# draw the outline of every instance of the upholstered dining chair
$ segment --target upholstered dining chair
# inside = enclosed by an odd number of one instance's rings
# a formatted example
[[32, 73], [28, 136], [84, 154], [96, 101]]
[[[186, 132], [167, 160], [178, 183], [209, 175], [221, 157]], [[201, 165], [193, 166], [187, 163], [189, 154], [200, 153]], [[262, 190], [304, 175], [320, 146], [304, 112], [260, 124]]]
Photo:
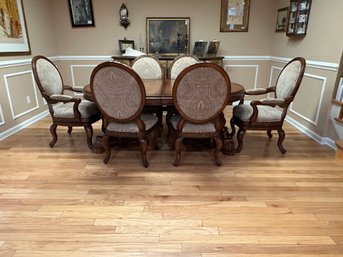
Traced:
[[143, 79], [160, 79], [164, 78], [164, 71], [162, 66], [160, 62], [156, 57], [149, 55], [141, 55], [134, 60], [132, 64], [132, 69], [135, 70], [138, 75]]
[[219, 159], [219, 152], [222, 146], [221, 131], [223, 127], [222, 120], [222, 113], [229, 100], [231, 91], [231, 83], [228, 74], [219, 65], [212, 63], [198, 63], [185, 68], [176, 79], [173, 86], [173, 98], [176, 109], [180, 115], [174, 115], [171, 120], [173, 130], [174, 142], [176, 153], [176, 158], [173, 165], [177, 166], [180, 164], [181, 156], [181, 149], [183, 138], [212, 138], [215, 142], [214, 159], [216, 165], [220, 166], [221, 162]]
[[288, 62], [287, 64], [282, 70], [277, 79], [275, 86], [264, 88], [260, 88], [246, 91], [245, 95], [255, 96], [265, 94], [271, 94], [274, 96], [258, 100], [254, 100], [249, 103], [251, 104], [239, 104], [233, 108], [233, 115], [230, 121], [233, 136], [235, 132], [235, 125], [239, 127], [237, 134], [238, 145], [235, 152], [239, 153], [242, 149], [243, 145], [243, 138], [247, 130], [266, 130], [269, 138], [272, 138], [271, 130], [277, 130], [279, 136], [277, 144], [282, 154], [286, 153], [286, 150], [282, 144], [285, 138], [285, 133], [282, 127], [287, 113], [288, 108], [295, 96], [299, 88], [304, 74], [306, 63], [305, 59], [301, 57], [297, 57]]
[[50, 132], [53, 138], [53, 140], [49, 143], [50, 147], [53, 147], [57, 141], [58, 137], [56, 132], [57, 126], [67, 126], [69, 135], [72, 131], [72, 127], [77, 126], [83, 126], [86, 132], [88, 148], [92, 149], [93, 147], [92, 141], [93, 131], [92, 124], [101, 118], [101, 114], [95, 103], [65, 94], [66, 90], [77, 92], [82, 92], [82, 88], [74, 88], [64, 84], [60, 73], [56, 66], [46, 57], [39, 55], [33, 58], [31, 63], [34, 77], [37, 85], [43, 98], [46, 100], [50, 114], [52, 118], [52, 124], [50, 127]]
[[[142, 55], [140, 56], [139, 56], [134, 60], [132, 64], [132, 68], [143, 80], [156, 79], [164, 79], [164, 70], [162, 65], [160, 61], [155, 57], [151, 55]], [[144, 113], [151, 113], [156, 114], [159, 119], [160, 129], [159, 134], [161, 134], [162, 124], [163, 109], [162, 106], [145, 106], [143, 110]]]
[[157, 142], [158, 130], [158, 118], [152, 114], [141, 114], [145, 103], [145, 97], [146, 95], [143, 81], [135, 71], [129, 67], [120, 63], [110, 62], [105, 62], [95, 67], [91, 75], [90, 85], [95, 101], [102, 113], [103, 117], [103, 123], [104, 135], [102, 139], [102, 146], [107, 154], [103, 161], [107, 164], [111, 156], [110, 137], [138, 138], [140, 145], [142, 161], [144, 167], [148, 167], [149, 164], [146, 157], [146, 153], [148, 148], [147, 135], [154, 130], [153, 144], [156, 151], [158, 148]]
[[191, 65], [196, 64], [194, 63], [199, 63], [199, 59], [194, 55], [180, 55], [174, 59], [170, 66], [169, 73], [169, 78], [172, 80], [176, 79], [176, 78], [183, 70]]

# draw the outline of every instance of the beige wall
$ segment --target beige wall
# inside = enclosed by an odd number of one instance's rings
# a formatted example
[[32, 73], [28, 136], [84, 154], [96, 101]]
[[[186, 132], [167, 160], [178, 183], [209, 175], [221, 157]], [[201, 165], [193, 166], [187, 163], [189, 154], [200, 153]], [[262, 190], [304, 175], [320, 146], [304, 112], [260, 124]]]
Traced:
[[138, 46], [140, 34], [145, 46], [146, 17], [190, 17], [191, 21], [191, 36], [190, 34], [191, 45], [197, 40], [201, 39], [206, 40], [211, 40], [216, 39], [221, 41], [220, 50], [219, 54], [228, 55], [270, 55], [272, 44], [270, 38], [271, 38], [274, 25], [274, 16], [269, 14], [274, 13], [274, 0], [252, 1], [249, 28], [249, 33], [219, 33], [220, 11], [220, 0], [175, 0], [171, 1], [167, 0], [145, 0], [143, 1], [131, 0], [124, 1], [129, 11], [130, 26], [126, 30], [119, 25], [119, 10], [123, 1], [115, 0], [93, 0], [93, 5], [96, 28], [72, 28], [70, 24], [69, 12], [66, 1], [53, 1], [56, 34], [58, 35], [57, 42], [58, 51], [60, 55], [109, 55], [118, 54], [118, 40], [125, 38], [134, 40]]
[[[229, 74], [232, 80], [243, 84], [246, 88], [265, 87], [274, 82], [280, 70], [285, 64], [285, 60], [300, 55], [314, 63], [323, 62], [338, 63], [342, 52], [343, 30], [338, 26], [343, 24], [343, 0], [322, 1], [314, 0], [311, 11], [307, 35], [302, 38], [289, 38], [283, 33], [274, 32], [277, 9], [289, 6], [289, 0], [251, 0], [249, 24], [249, 32], [235, 33], [219, 33], [220, 11], [220, 0], [165, 0], [123, 1], [129, 10], [130, 25], [127, 30], [119, 25], [119, 11], [122, 1], [114, 0], [92, 0], [96, 27], [72, 28], [67, 0], [23, 0], [26, 14], [27, 25], [31, 43], [32, 55], [42, 54], [50, 57], [56, 56], [61, 60], [56, 62], [61, 70], [65, 83], [75, 85], [82, 85], [88, 82], [90, 73], [95, 65], [113, 55], [118, 54], [118, 39], [134, 39], [137, 47], [141, 36], [145, 48], [146, 17], [191, 17], [191, 50], [195, 40], [211, 40], [216, 39], [220, 41], [219, 54], [229, 57], [224, 62], [224, 68]], [[319, 64], [307, 68], [303, 84], [289, 114], [292, 119], [320, 137], [329, 137], [334, 141], [337, 137], [329, 116], [336, 72], [335, 68], [326, 69]], [[34, 109], [35, 105], [26, 103], [27, 96], [34, 98], [33, 84], [30, 74], [24, 72], [30, 70], [30, 64], [9, 68], [1, 67], [1, 61], [32, 58], [30, 56], [0, 57], [0, 106], [5, 120], [3, 125], [0, 111], [0, 134], [18, 124], [46, 110], [38, 91], [37, 96], [38, 108]], [[13, 119], [10, 108], [10, 101], [17, 105], [17, 112], [29, 111], [19, 118]], [[7, 76], [8, 90], [6, 88], [4, 75], [20, 73], [18, 78]], [[11, 92], [11, 101], [7, 92]], [[18, 89], [21, 93], [14, 93]]]

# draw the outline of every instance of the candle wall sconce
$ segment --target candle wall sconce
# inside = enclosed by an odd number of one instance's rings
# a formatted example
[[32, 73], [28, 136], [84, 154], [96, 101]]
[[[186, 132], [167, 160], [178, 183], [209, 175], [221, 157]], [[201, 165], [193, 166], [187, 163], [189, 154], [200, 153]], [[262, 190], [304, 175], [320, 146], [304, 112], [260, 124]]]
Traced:
[[122, 4], [120, 10], [119, 9], [120, 19], [120, 25], [124, 27], [126, 30], [130, 23], [130, 21], [128, 17], [128, 13], [129, 15], [127, 7], [126, 8], [125, 4]]

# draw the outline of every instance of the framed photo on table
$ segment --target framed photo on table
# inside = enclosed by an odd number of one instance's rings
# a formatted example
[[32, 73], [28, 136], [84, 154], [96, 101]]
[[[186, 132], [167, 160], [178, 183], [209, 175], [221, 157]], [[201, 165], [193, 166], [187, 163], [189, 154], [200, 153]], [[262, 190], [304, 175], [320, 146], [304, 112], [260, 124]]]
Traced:
[[128, 40], [124, 39], [126, 40], [119, 40], [119, 47], [120, 53], [125, 53], [125, 52], [127, 48], [132, 48], [133, 50], [135, 46], [134, 44], [134, 40]]
[[189, 53], [190, 35], [190, 17], [171, 17], [167, 18], [151, 17], [147, 17], [146, 20], [147, 40], [146, 45], [147, 53], [155, 54], [156, 55], [175, 56], [181, 53], [185, 54]]
[[220, 32], [248, 32], [249, 16], [250, 4], [250, 0], [221, 0], [221, 9], [220, 28]]
[[95, 26], [93, 12], [92, 5], [92, 1], [90, 0], [68, 0], [69, 4], [70, 15], [71, 17], [72, 27], [93, 27]]
[[16, 0], [6, 1], [0, 0], [0, 56], [21, 55], [30, 55], [31, 53], [30, 45], [27, 30], [23, 4], [21, 0]]

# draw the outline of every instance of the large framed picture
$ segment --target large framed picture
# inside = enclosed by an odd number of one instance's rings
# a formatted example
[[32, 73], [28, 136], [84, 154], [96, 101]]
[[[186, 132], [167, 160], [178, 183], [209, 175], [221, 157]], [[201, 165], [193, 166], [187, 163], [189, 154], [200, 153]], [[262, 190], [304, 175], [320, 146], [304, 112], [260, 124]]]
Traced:
[[24, 11], [23, 4], [21, 0], [11, 0], [3, 1], [5, 0], [0, 0], [0, 56], [19, 55], [30, 55], [31, 53], [30, 45], [27, 30]]
[[146, 45], [147, 53], [158, 55], [167, 56], [175, 56], [179, 54], [185, 54], [189, 53], [190, 33], [190, 17], [173, 17], [169, 18], [147, 17], [146, 20], [147, 40]]
[[288, 13], [288, 7], [284, 7], [286, 8], [278, 9], [277, 15], [276, 26], [275, 32], [286, 32], [287, 23]]
[[69, 4], [70, 15], [71, 17], [72, 27], [94, 27], [95, 25], [94, 21], [92, 5], [92, 1], [90, 0], [68, 0]]
[[220, 28], [220, 32], [248, 32], [249, 16], [250, 4], [250, 0], [221, 0], [221, 9]]

